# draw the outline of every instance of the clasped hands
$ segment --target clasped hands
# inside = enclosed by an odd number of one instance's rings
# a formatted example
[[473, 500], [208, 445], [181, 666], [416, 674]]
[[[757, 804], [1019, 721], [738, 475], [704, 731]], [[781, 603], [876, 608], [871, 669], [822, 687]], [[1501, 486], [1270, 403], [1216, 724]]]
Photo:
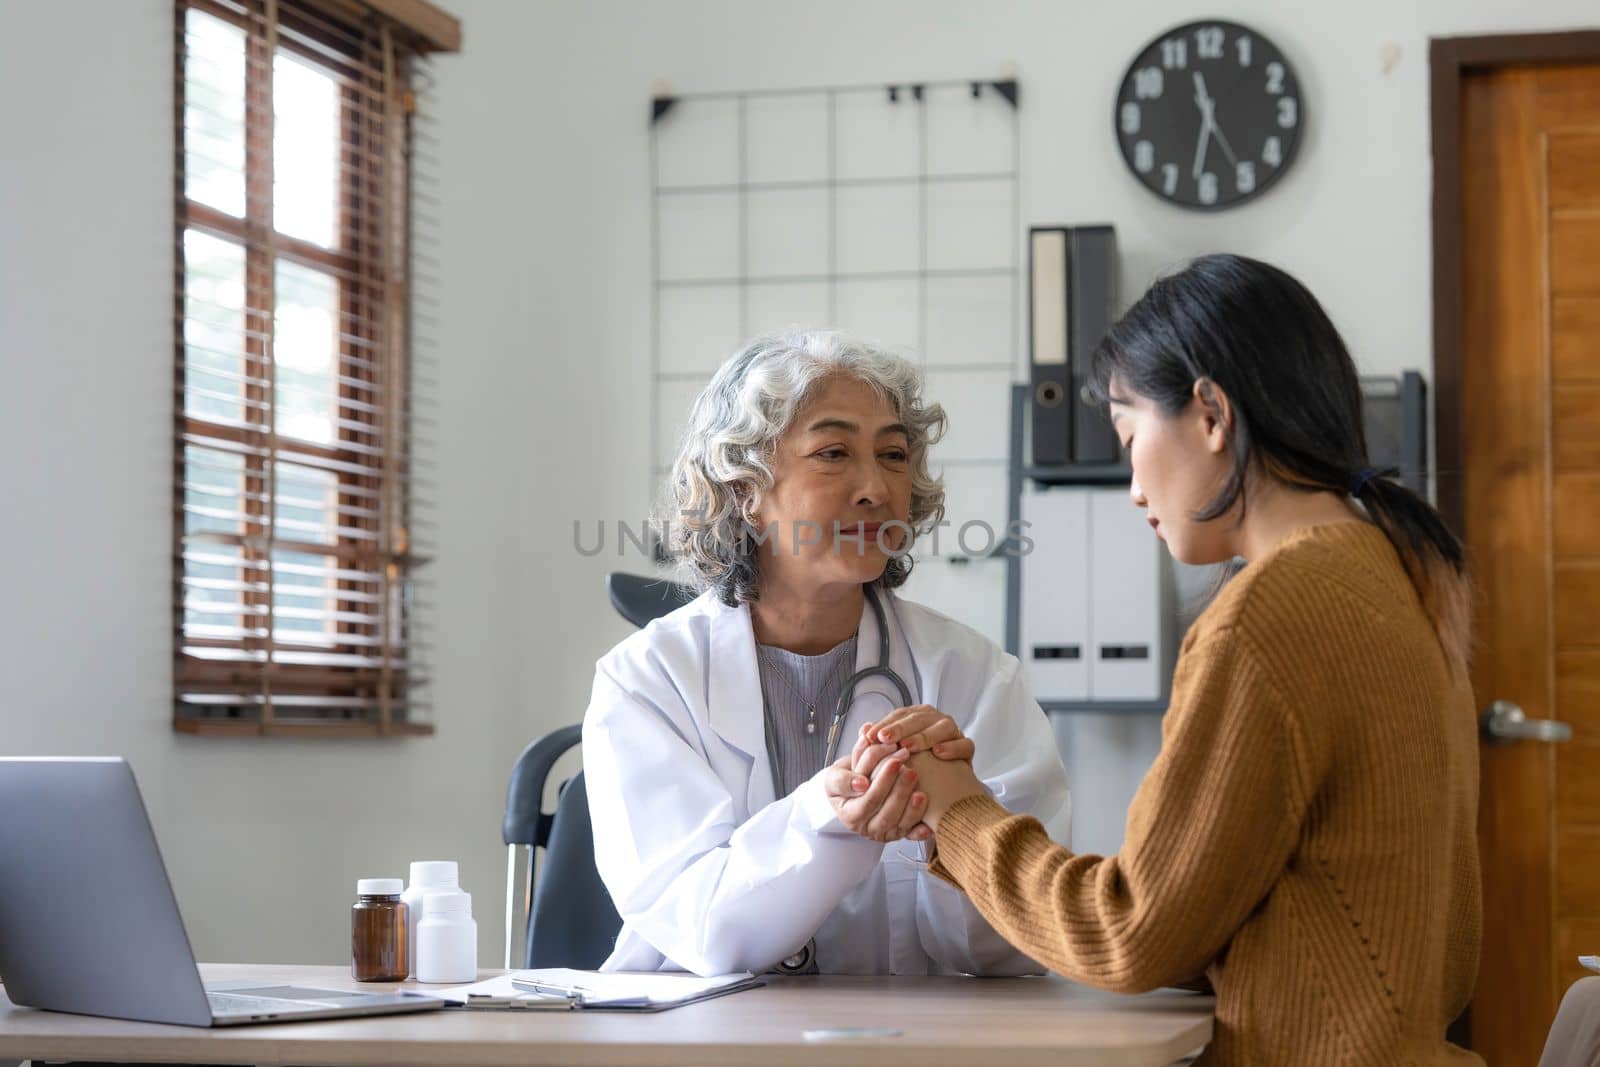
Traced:
[[926, 704], [896, 709], [886, 719], [862, 726], [852, 753], [833, 764], [824, 775], [824, 788], [843, 826], [867, 839], [885, 843], [903, 839], [921, 842], [933, 838], [941, 814], [961, 798], [986, 792], [973, 770], [974, 743], [963, 735], [953, 718]]

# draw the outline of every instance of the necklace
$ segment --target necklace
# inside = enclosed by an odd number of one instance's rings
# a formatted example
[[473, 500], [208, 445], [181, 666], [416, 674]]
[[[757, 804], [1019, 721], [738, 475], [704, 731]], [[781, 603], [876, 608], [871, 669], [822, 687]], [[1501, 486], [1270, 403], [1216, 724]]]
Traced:
[[[815, 735], [817, 731], [817, 701], [835, 679], [839, 672], [837, 664], [818, 687], [816, 694], [809, 698], [790, 681], [783, 666], [774, 662], [770, 658], [766, 660], [770, 674], [774, 675], [791, 693], [800, 700], [807, 712], [806, 735]], [[853, 665], [857, 635], [853, 635], [848, 641], [844, 652], [840, 654], [839, 661], [847, 665]]]

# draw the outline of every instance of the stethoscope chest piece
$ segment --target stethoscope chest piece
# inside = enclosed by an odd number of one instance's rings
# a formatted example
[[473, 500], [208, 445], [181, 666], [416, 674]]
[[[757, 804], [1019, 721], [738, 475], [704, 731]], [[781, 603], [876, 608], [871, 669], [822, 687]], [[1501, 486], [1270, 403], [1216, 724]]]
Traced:
[[805, 974], [812, 966], [816, 957], [816, 943], [814, 938], [806, 943], [799, 951], [781, 961], [774, 970], [780, 973], [790, 975]]

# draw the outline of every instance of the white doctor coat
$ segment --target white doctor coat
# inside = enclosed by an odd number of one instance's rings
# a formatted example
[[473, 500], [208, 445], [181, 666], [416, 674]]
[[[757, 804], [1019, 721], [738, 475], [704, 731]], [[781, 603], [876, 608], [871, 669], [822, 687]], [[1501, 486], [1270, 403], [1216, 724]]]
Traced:
[[[767, 970], [815, 938], [817, 966], [826, 974], [1026, 974], [1044, 970], [997, 935], [963, 894], [927, 871], [928, 845], [903, 840], [886, 846], [864, 839], [839, 823], [817, 774], [784, 797], [776, 797], [768, 755], [754, 634], [748, 606], [730, 608], [708, 593], [626, 639], [599, 661], [583, 731], [583, 759], [594, 830], [597, 867], [624, 922], [606, 970], [688, 970], [702, 975]], [[1070, 808], [1067, 780], [1047, 718], [1030, 694], [1018, 661], [973, 630], [923, 606], [880, 593], [891, 633], [890, 663], [917, 699], [953, 717], [976, 746], [975, 771], [997, 800], [1012, 811], [1038, 816], [1054, 840], [1068, 844]], [[881, 719], [901, 702], [888, 680], [878, 677], [861, 682], [842, 730], [841, 754], [849, 754], [862, 723]], [[880, 636], [870, 605], [863, 605], [856, 670], [877, 665]]]

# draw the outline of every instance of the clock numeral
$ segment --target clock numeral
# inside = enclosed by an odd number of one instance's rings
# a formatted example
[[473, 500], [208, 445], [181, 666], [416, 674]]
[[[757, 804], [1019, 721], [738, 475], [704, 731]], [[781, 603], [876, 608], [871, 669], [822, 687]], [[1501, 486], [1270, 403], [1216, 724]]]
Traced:
[[1264, 143], [1262, 154], [1263, 161], [1270, 166], [1276, 167], [1282, 164], [1282, 154], [1280, 138], [1275, 135], [1267, 137]]
[[1253, 161], [1239, 161], [1236, 166], [1236, 172], [1235, 181], [1238, 192], [1246, 194], [1253, 192], [1256, 186], [1255, 166]]
[[1220, 59], [1224, 56], [1225, 33], [1220, 27], [1205, 27], [1196, 31], [1195, 35], [1197, 56], [1201, 59]]
[[1164, 195], [1170, 196], [1174, 195], [1178, 186], [1179, 169], [1177, 165], [1172, 163], [1162, 164], [1163, 184]]
[[1198, 184], [1198, 197], [1202, 204], [1210, 205], [1216, 202], [1218, 194], [1218, 183], [1216, 175], [1210, 172], [1202, 172]]
[[1120, 108], [1120, 127], [1123, 133], [1130, 136], [1140, 132], [1141, 120], [1140, 106], [1134, 102], [1125, 102]]
[[1161, 45], [1163, 61], [1163, 65], [1167, 70], [1187, 68], [1187, 42], [1181, 38], [1164, 40]]
[[1281, 97], [1278, 102], [1278, 124], [1285, 129], [1295, 127], [1298, 119], [1296, 99], [1292, 97]]
[[1274, 61], [1268, 63], [1266, 67], [1266, 91], [1270, 94], [1276, 95], [1282, 93], [1285, 74], [1285, 69], [1282, 63]]
[[1154, 153], [1153, 144], [1147, 140], [1140, 140], [1134, 145], [1134, 161], [1135, 169], [1140, 173], [1148, 173], [1154, 168]]
[[1162, 96], [1164, 89], [1164, 73], [1161, 67], [1152, 66], [1135, 72], [1134, 79], [1135, 95], [1137, 99], [1156, 99]]
[[1237, 39], [1236, 44], [1238, 55], [1238, 62], [1241, 67], [1247, 67], [1251, 65], [1252, 53], [1252, 38], [1247, 35]]

